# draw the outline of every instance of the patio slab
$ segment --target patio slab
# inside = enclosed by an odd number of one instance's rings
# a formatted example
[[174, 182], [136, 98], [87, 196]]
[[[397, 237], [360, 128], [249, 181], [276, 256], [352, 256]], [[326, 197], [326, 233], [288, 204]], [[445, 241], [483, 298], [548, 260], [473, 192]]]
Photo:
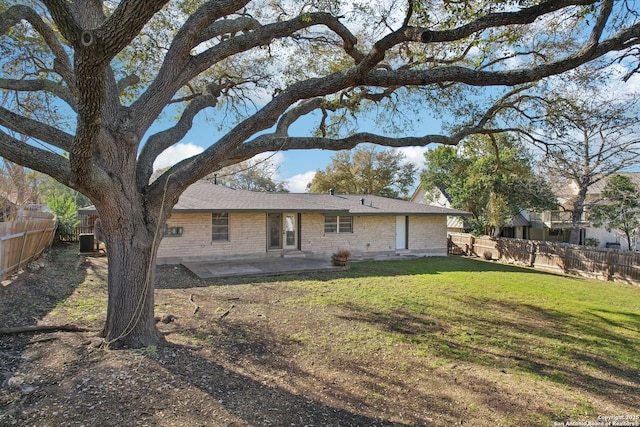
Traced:
[[295, 257], [291, 258], [238, 259], [234, 260], [203, 261], [201, 262], [185, 262], [181, 264], [202, 279], [234, 277], [265, 275], [279, 275], [308, 272], [331, 271], [342, 271], [346, 269], [345, 267], [336, 267], [332, 266], [329, 260], [323, 260]]

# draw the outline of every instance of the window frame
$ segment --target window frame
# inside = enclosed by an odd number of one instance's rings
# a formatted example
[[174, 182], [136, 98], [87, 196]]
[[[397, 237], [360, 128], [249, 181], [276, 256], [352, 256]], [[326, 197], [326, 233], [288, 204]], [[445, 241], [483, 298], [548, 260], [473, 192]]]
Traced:
[[[353, 234], [353, 215], [332, 215], [324, 214], [324, 234]], [[335, 218], [335, 221], [332, 220]]]
[[[211, 224], [212, 228], [211, 235], [211, 239], [212, 243], [230, 242], [229, 212], [218, 212], [211, 214]], [[226, 220], [224, 224], [220, 223], [216, 224], [215, 220], [222, 220], [222, 219]], [[224, 230], [225, 232], [220, 231]]]

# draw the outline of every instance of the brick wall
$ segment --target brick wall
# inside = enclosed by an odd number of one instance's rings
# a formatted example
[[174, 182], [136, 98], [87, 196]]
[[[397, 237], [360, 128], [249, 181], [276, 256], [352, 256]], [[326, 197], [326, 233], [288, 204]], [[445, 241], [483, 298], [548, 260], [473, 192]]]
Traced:
[[435, 256], [447, 256], [447, 217], [409, 217], [409, 250], [426, 255]]
[[241, 213], [229, 213], [229, 242], [212, 242], [212, 222], [210, 213], [192, 214], [180, 214], [172, 214], [166, 223], [170, 227], [183, 227], [183, 234], [178, 237], [164, 237], [160, 245], [158, 253], [158, 264], [174, 264], [179, 263], [186, 259], [195, 260], [217, 259], [232, 256], [263, 254], [266, 252], [266, 214], [262, 213], [245, 214]]
[[[266, 252], [266, 213], [249, 214], [229, 213], [229, 242], [212, 242], [211, 214], [173, 214], [166, 223], [170, 227], [183, 227], [183, 234], [178, 237], [166, 237], [162, 240], [158, 254], [158, 264], [175, 264], [187, 260], [203, 260], [237, 256], [264, 256], [268, 254], [279, 255], [279, 251]], [[301, 214], [301, 250], [316, 257], [327, 257], [339, 249], [350, 249], [356, 258], [396, 253], [396, 216], [357, 216], [353, 218], [353, 233], [324, 233], [324, 214]], [[402, 253], [415, 253], [421, 255], [443, 256], [447, 254], [447, 242], [446, 217], [409, 217], [409, 248]]]
[[[353, 233], [324, 233], [324, 214], [302, 214], [302, 233], [301, 250], [324, 256], [329, 255], [339, 249], [348, 249], [357, 257], [364, 257], [385, 254], [396, 254], [396, 216], [357, 216], [353, 218]], [[409, 220], [409, 248], [405, 252], [428, 255], [447, 256], [447, 240], [446, 217], [419, 217], [411, 216]]]

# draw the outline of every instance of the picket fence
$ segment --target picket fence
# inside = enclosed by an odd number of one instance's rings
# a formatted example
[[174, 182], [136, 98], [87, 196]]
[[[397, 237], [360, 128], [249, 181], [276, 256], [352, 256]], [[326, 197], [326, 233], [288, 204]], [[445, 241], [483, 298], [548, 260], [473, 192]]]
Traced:
[[51, 245], [55, 232], [58, 220], [54, 219], [31, 219], [23, 221], [16, 221], [0, 223], [0, 274], [2, 280], [19, 271], [25, 266], [39, 257], [45, 249]]
[[568, 274], [594, 278], [601, 280], [614, 281], [640, 285], [640, 253], [615, 249], [602, 249], [563, 243], [514, 239], [503, 238], [495, 239], [487, 237], [475, 237], [468, 234], [452, 233], [448, 235], [449, 253], [461, 255], [476, 256], [505, 263], [525, 265], [531, 267]]

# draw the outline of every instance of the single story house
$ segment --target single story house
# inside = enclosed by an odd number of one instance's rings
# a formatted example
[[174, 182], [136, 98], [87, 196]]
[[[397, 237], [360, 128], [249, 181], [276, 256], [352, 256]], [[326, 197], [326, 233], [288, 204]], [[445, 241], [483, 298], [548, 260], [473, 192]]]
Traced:
[[[447, 216], [468, 214], [461, 211], [369, 195], [360, 195], [251, 192], [205, 182], [197, 182], [189, 187], [181, 196], [164, 228], [164, 237], [159, 248], [158, 264], [167, 264], [233, 258], [280, 256], [328, 257], [339, 249], [347, 249], [357, 258], [366, 258], [383, 255], [412, 254], [423, 256], [447, 256]], [[91, 214], [91, 208], [80, 209], [80, 214]]]

